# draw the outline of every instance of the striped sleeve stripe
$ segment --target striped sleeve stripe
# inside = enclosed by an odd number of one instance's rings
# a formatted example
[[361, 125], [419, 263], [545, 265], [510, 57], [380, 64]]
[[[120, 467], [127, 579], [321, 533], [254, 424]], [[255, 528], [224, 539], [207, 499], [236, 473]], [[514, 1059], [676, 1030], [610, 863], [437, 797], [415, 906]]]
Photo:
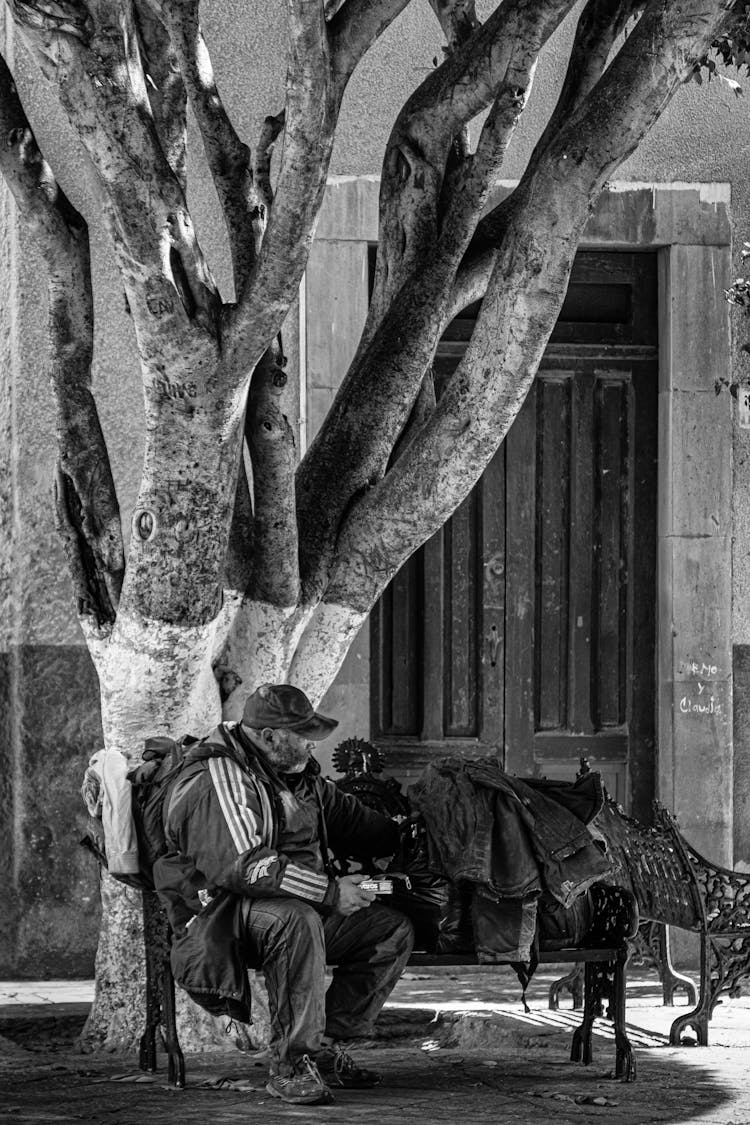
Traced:
[[293, 876], [301, 882], [306, 882], [312, 887], [328, 886], [328, 880], [327, 876], [313, 871], [307, 868], [303, 868], [293, 863], [289, 863], [286, 868], [286, 872]]
[[325, 897], [328, 887], [328, 878], [290, 864], [286, 868], [280, 886], [280, 890], [314, 901], [322, 901]]
[[262, 783], [256, 783], [256, 787], [260, 802], [264, 836], [263, 843], [269, 847], [273, 845], [273, 812], [266, 788]]
[[[258, 846], [261, 842], [261, 830], [254, 812], [247, 806], [247, 789], [243, 779], [243, 775], [238, 766], [225, 758], [224, 760], [228, 773], [233, 801], [239, 815], [242, 820], [246, 825], [252, 837], [252, 846]], [[256, 793], [258, 788], [254, 786]]]
[[313, 889], [306, 884], [298, 883], [285, 875], [280, 885], [280, 890], [288, 894], [314, 902], [322, 902], [325, 896], [325, 890]]
[[261, 841], [256, 819], [243, 800], [242, 778], [238, 767], [226, 758], [210, 758], [209, 763], [209, 772], [230, 834], [239, 855], [258, 846]]

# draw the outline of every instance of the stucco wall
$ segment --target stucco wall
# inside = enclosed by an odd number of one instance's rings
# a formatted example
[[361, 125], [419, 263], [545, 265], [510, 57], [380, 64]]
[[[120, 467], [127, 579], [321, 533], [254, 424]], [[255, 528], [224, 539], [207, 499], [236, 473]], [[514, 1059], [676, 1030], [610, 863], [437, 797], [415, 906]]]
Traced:
[[[11, 376], [0, 388], [0, 837], [13, 857], [13, 899], [0, 924], [0, 973], [35, 975], [42, 971], [74, 974], [91, 971], [96, 927], [95, 875], [77, 848], [81, 815], [77, 790], [82, 765], [99, 740], [95, 677], [78, 632], [67, 575], [54, 531], [50, 498], [53, 459], [53, 418], [45, 371], [43, 269], [3, 190], [0, 241], [0, 343], [4, 370]], [[17, 50], [17, 81], [41, 145], [67, 192], [89, 220], [94, 254], [96, 315], [95, 390], [127, 527], [137, 488], [141, 457], [141, 396], [131, 326], [98, 211], [96, 188], [79, 146], [39, 76]], [[618, 172], [618, 179], [648, 181], [729, 181], [732, 185], [732, 210], [737, 242], [750, 230], [750, 197], [747, 142], [750, 105], [717, 83], [684, 88], [641, 147]], [[440, 36], [427, 3], [402, 14], [355, 75], [346, 98], [331, 169], [333, 175], [378, 175], [386, 137], [398, 107], [441, 55]], [[265, 114], [279, 111], [285, 62], [274, 51], [283, 38], [283, 4], [266, 0], [215, 0], [205, 4], [203, 20], [224, 98], [244, 137], [253, 143]], [[750, 692], [750, 605], [745, 595], [750, 577], [750, 489], [750, 432], [735, 430], [733, 640], [738, 647], [735, 761], [735, 855], [750, 861], [750, 767], [750, 708], [745, 708], [745, 688]], [[508, 158], [504, 179], [519, 177], [560, 80], [560, 65], [572, 26], [569, 19], [540, 64], [535, 91]], [[197, 155], [191, 165], [191, 197], [198, 231], [224, 296], [231, 296], [225, 239], [214, 193]], [[324, 704], [335, 713], [348, 712], [343, 734], [367, 734], [367, 698], [362, 689], [367, 638], [361, 638]], [[22, 936], [24, 955], [16, 954]]]

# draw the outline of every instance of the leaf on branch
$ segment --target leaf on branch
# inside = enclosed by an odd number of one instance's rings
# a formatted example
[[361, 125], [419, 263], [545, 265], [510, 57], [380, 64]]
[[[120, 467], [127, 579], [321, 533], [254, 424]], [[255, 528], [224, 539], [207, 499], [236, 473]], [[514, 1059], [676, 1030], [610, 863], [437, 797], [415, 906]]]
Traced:
[[[733, 66], [739, 69], [745, 65], [750, 73], [750, 5], [745, 5], [742, 10], [737, 9], [732, 16], [733, 23], [728, 32], [718, 37], [711, 45], [711, 49], [720, 59], [725, 66]], [[740, 85], [718, 72], [715, 62], [705, 55], [699, 60], [693, 79], [700, 84], [702, 79], [696, 76], [700, 73], [701, 68], [707, 70], [709, 79], [714, 75], [731, 87], [738, 97], [742, 92]]]

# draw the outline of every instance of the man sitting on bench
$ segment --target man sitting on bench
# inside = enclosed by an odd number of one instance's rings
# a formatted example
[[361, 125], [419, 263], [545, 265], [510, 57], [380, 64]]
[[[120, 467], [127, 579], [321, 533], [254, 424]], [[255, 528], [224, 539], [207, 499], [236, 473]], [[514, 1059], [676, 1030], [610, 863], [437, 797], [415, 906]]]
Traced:
[[[175, 978], [198, 1003], [216, 1013], [236, 1014], [248, 1005], [247, 969], [262, 968], [267, 983], [271, 1023], [269, 1094], [292, 1104], [321, 1104], [332, 1100], [330, 1086], [353, 1088], [375, 1086], [380, 1076], [355, 1064], [340, 1042], [371, 1034], [373, 1023], [404, 968], [414, 943], [411, 924], [402, 914], [379, 903], [358, 874], [336, 877], [329, 865], [328, 849], [359, 858], [393, 855], [399, 844], [398, 825], [323, 779], [312, 751], [338, 724], [316, 712], [304, 692], [291, 685], [263, 685], [247, 699], [241, 723], [221, 725], [191, 751], [168, 799], [164, 824], [170, 851], [154, 867], [155, 881], [175, 934], [171, 959]], [[331, 986], [325, 991], [325, 964], [335, 965]]]

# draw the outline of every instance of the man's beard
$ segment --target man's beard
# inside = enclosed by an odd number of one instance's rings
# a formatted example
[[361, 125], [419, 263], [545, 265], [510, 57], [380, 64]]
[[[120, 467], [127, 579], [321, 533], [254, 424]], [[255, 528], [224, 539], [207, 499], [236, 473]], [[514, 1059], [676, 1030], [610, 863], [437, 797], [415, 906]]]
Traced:
[[280, 742], [264, 748], [271, 765], [279, 772], [284, 773], [298, 772], [301, 766], [305, 765], [311, 755], [307, 746], [295, 747], [287, 742]]

